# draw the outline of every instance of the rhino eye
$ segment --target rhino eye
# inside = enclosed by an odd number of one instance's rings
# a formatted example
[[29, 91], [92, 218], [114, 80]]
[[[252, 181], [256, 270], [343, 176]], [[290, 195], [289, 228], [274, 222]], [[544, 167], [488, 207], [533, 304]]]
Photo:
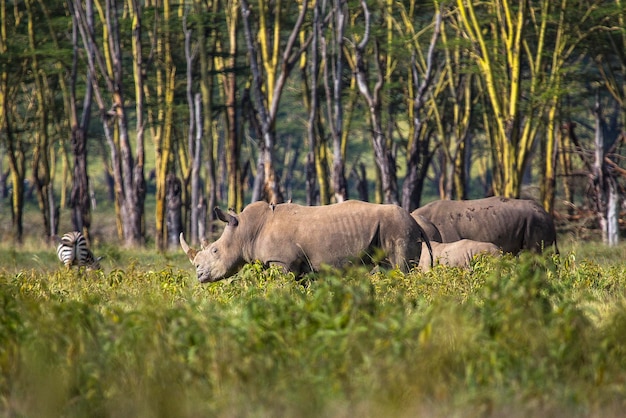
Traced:
[[215, 254], [218, 252], [218, 249], [215, 247], [214, 246], [211, 250], [212, 253]]

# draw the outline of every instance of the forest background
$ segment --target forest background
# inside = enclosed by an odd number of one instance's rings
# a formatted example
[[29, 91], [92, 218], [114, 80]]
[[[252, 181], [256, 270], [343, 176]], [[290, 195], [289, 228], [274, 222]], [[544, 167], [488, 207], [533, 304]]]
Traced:
[[605, 243], [617, 244], [622, 196], [624, 122], [626, 118], [626, 10], [621, 1], [526, 0], [458, 1], [248, 0], [139, 1], [93, 0], [0, 0], [0, 212], [11, 212], [11, 229], [2, 232], [18, 243], [24, 240], [25, 207], [36, 201], [38, 217], [33, 233], [45, 238], [59, 233], [59, 228], [81, 230], [88, 238], [99, 223], [97, 207], [114, 206], [117, 239], [127, 246], [144, 245], [152, 240], [160, 251], [174, 244], [183, 230], [194, 244], [211, 233], [212, 209], [219, 204], [240, 211], [247, 202], [262, 199], [277, 203], [291, 199], [302, 204], [327, 204], [351, 198], [397, 204], [411, 210], [434, 198], [461, 199], [493, 194], [511, 197], [532, 196], [559, 220], [589, 218], [600, 227]]

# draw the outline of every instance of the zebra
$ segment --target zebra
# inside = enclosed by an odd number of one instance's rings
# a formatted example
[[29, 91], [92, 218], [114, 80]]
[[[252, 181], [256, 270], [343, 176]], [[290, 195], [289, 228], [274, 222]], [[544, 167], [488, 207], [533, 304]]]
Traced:
[[60, 239], [57, 237], [58, 244], [57, 249], [57, 255], [60, 261], [69, 269], [72, 265], [83, 266], [90, 270], [100, 270], [101, 268], [99, 261], [102, 257], [96, 259], [91, 251], [88, 247], [86, 239], [81, 232], [75, 231], [64, 234]]

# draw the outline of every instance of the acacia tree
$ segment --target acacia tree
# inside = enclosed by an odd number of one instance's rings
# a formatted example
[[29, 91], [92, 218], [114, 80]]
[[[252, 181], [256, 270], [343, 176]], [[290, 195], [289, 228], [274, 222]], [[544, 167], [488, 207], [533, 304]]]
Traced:
[[[263, 0], [259, 0], [256, 17], [258, 26], [258, 37], [254, 38], [250, 15], [251, 11], [247, 0], [240, 0], [243, 23], [249, 62], [252, 75], [252, 87], [255, 112], [261, 129], [262, 138], [257, 171], [257, 186], [263, 184], [263, 192], [268, 201], [276, 203], [282, 202], [283, 198], [274, 167], [274, 157], [276, 138], [275, 124], [281, 96], [288, 76], [302, 54], [308, 46], [310, 37], [296, 49], [296, 42], [305, 18], [308, 7], [308, 0], [303, 0], [301, 4], [296, 6], [300, 9], [295, 23], [285, 43], [282, 35], [283, 13], [281, 0], [274, 2], [273, 13], [274, 18], [272, 22], [268, 22], [270, 15], [270, 5]], [[252, 201], [260, 200], [262, 192], [258, 186], [253, 190]], [[258, 48], [254, 44], [258, 40]], [[296, 3], [288, 2], [292, 6]]]
[[[89, 75], [93, 83], [95, 100], [98, 106], [106, 140], [110, 151], [115, 190], [116, 215], [118, 226], [118, 235], [129, 246], [135, 246], [143, 242], [143, 218], [145, 186], [143, 167], [144, 160], [142, 136], [138, 137], [136, 143], [137, 160], [133, 156], [129, 135], [127, 115], [124, 105], [124, 75], [123, 58], [120, 40], [119, 14], [120, 10], [115, 0], [106, 0], [104, 5], [96, 3], [99, 18], [102, 25], [103, 44], [98, 46], [94, 29], [86, 17], [85, 10], [93, 6], [95, 0], [86, 0], [87, 7], [83, 7], [82, 0], [72, 0], [71, 4], [79, 26], [84, 49], [93, 54], [86, 54]], [[106, 105], [100, 84], [95, 81], [100, 79], [104, 82], [104, 88], [109, 96], [110, 106]]]
[[226, 31], [217, 31], [215, 62], [215, 69], [219, 75], [218, 80], [223, 91], [225, 115], [226, 153], [226, 161], [228, 184], [228, 207], [240, 211], [243, 207], [243, 186], [242, 171], [240, 162], [241, 152], [241, 131], [238, 127], [237, 102], [237, 74], [238, 40], [237, 33], [240, 28], [240, 18], [238, 0], [221, 0], [220, 5], [226, 26]]
[[491, 143], [493, 168], [493, 189], [496, 194], [512, 197], [520, 197], [523, 174], [527, 171], [529, 161], [542, 131], [543, 162], [541, 184], [542, 201], [545, 209], [551, 212], [554, 201], [557, 153], [557, 134], [561, 125], [558, 119], [568, 71], [576, 67], [575, 57], [579, 44], [592, 33], [598, 30], [600, 22], [606, 18], [598, 10], [606, 2], [596, 1], [585, 3], [584, 7], [574, 6], [567, 0], [556, 2], [549, 0], [527, 0], [523, 1], [497, 0], [478, 2], [470, 0], [457, 0], [458, 18], [465, 35], [471, 43], [471, 57], [478, 67], [481, 80], [487, 98], [483, 121]]
[[54, 201], [50, 152], [50, 137], [49, 132], [51, 101], [51, 95], [48, 88], [49, 82], [40, 43], [35, 32], [35, 21], [40, 19], [40, 13], [34, 10], [32, 0], [25, 1], [28, 23], [28, 38], [29, 52], [31, 56], [30, 62], [32, 78], [31, 88], [34, 99], [34, 127], [32, 134], [34, 138], [34, 145], [32, 164], [33, 179], [37, 192], [40, 210], [42, 214], [44, 231], [50, 236], [56, 234], [56, 218], [57, 212]]
[[[206, 150], [205, 162], [206, 170], [206, 205], [201, 205], [203, 210], [205, 206], [209, 217], [213, 217], [213, 210], [216, 205], [217, 198], [216, 193], [217, 187], [214, 151], [213, 97], [214, 85], [214, 78], [212, 74], [214, 71], [215, 60], [211, 59], [211, 54], [214, 54], [216, 38], [215, 32], [216, 23], [212, 20], [217, 14], [217, 9], [220, 4], [216, 1], [204, 2], [205, 6], [197, 10], [202, 10], [202, 15], [210, 17], [204, 19], [198, 31], [198, 57], [200, 65], [200, 76], [201, 110], [202, 134]], [[200, 240], [204, 237], [199, 236]]]
[[626, 10], [620, 0], [616, 0], [613, 4], [603, 9], [608, 24], [592, 28], [600, 28], [601, 30], [591, 32], [590, 52], [594, 59], [595, 65], [598, 70], [600, 83], [608, 92], [615, 109], [610, 117], [610, 124], [605, 123], [599, 92], [596, 95], [596, 102], [594, 107], [595, 127], [595, 158], [592, 171], [593, 197], [596, 212], [602, 232], [603, 241], [609, 245], [617, 245], [619, 241], [619, 209], [621, 200], [619, 178], [626, 175], [626, 171], [619, 165], [624, 156], [619, 153], [619, 149], [626, 141], [626, 57], [623, 52], [626, 45]]
[[[312, 5], [313, 11], [310, 34], [306, 33], [306, 28], [301, 31], [300, 38], [304, 42], [307, 36], [311, 36], [310, 52], [302, 55], [300, 62], [301, 81], [303, 102], [308, 115], [306, 126], [308, 142], [308, 151], [305, 164], [306, 182], [306, 201], [308, 205], [320, 204], [325, 205], [331, 202], [331, 177], [328, 164], [329, 156], [329, 149], [327, 141], [328, 132], [332, 137], [333, 122], [325, 118], [332, 118], [332, 100], [329, 85], [328, 62], [334, 60], [334, 55], [329, 56], [327, 52], [326, 29], [334, 14], [333, 9], [327, 10], [327, 2], [317, 1]], [[326, 103], [328, 112], [324, 112], [322, 87], [326, 96]], [[289, 173], [293, 172], [294, 159], [291, 160]], [[336, 201], [340, 202], [344, 199], [336, 195]], [[296, 155], [297, 151], [292, 154]]]
[[25, 76], [25, 72], [28, 67], [28, 58], [19, 52], [28, 49], [28, 40], [23, 27], [24, 19], [18, 19], [23, 13], [22, 4], [14, 3], [13, 13], [7, 13], [7, 5], [6, 0], [0, 0], [0, 53], [3, 58], [0, 62], [0, 129], [1, 133], [0, 137], [6, 148], [12, 186], [11, 197], [11, 206], [13, 238], [17, 243], [21, 243], [23, 238], [23, 211], [25, 192], [25, 185], [27, 162], [32, 145], [25, 139], [22, 116], [27, 108], [27, 104], [23, 102], [27, 95], [20, 92]]
[[[47, 104], [41, 108], [46, 112], [44, 131], [40, 137], [42, 155], [34, 159], [33, 164], [37, 164], [35, 180], [37, 187], [43, 218], [49, 235], [56, 235], [59, 222], [59, 205], [54, 193], [54, 189], [58, 143], [62, 148], [67, 137], [73, 137], [71, 122], [76, 115], [72, 100], [73, 89], [71, 72], [76, 70], [71, 57], [76, 58], [74, 47], [75, 42], [67, 42], [67, 21], [57, 17], [66, 15], [67, 11], [65, 0], [47, 1], [39, 0], [35, 2], [31, 1], [27, 8], [34, 18], [38, 29], [30, 36], [40, 58], [37, 65], [40, 70], [39, 83], [42, 90], [36, 94], [41, 102]], [[61, 194], [61, 204], [65, 203], [66, 182], [64, 176]], [[63, 148], [64, 174], [67, 175], [67, 156]], [[81, 181], [81, 176], [77, 172], [77, 181]], [[85, 237], [89, 239], [88, 231], [84, 231]], [[43, 121], [44, 117], [39, 115], [39, 120]], [[82, 224], [75, 230], [82, 230]], [[72, 215], [73, 224], [75, 219]]]
[[[557, 164], [558, 159], [557, 136], [560, 131], [560, 124], [558, 120], [562, 92], [563, 69], [569, 57], [574, 50], [575, 43], [567, 41], [573, 34], [580, 33], [572, 30], [571, 22], [566, 20], [566, 13], [568, 0], [562, 0], [557, 10], [557, 21], [552, 36], [548, 35], [547, 38], [553, 40], [551, 61], [550, 65], [552, 69], [548, 76], [548, 82], [550, 94], [546, 101], [546, 114], [544, 150], [543, 154], [544, 164], [543, 175], [541, 181], [541, 197], [544, 208], [548, 213], [552, 213], [554, 206]], [[542, 22], [533, 21], [534, 25], [543, 24], [543, 17]], [[544, 6], [550, 8], [548, 1], [544, 1]], [[581, 22], [574, 22], [578, 26]], [[554, 2], [550, 2], [555, 6]]]
[[[544, 137], [542, 143], [543, 150], [542, 175], [540, 180], [541, 196], [544, 207], [550, 214], [554, 209], [555, 190], [560, 136], [563, 116], [561, 111], [563, 98], [568, 90], [568, 80], [574, 74], [579, 74], [580, 62], [583, 58], [578, 54], [585, 50], [580, 47], [598, 31], [605, 32], [603, 26], [614, 14], [608, 10], [601, 0], [592, 0], [580, 8], [577, 3], [572, 4], [571, 0], [561, 0], [557, 2], [545, 0], [539, 2], [539, 13], [531, 14], [530, 24], [533, 28], [533, 33], [540, 35], [534, 42], [545, 44], [545, 59], [541, 61], [537, 60], [535, 71], [543, 79], [540, 97], [542, 101], [543, 108], [542, 112], [544, 120], [543, 127]], [[607, 13], [597, 13], [598, 8]], [[624, 55], [619, 52], [611, 56]], [[607, 28], [612, 26], [608, 23]]]
[[[318, 198], [322, 204], [327, 204], [327, 181], [322, 180], [319, 185], [319, 195], [316, 185], [316, 163], [322, 156], [320, 151], [323, 147], [319, 108], [318, 87], [320, 60], [319, 53], [322, 28], [321, 17], [321, 2], [315, 1], [313, 5], [312, 38], [309, 55], [302, 54], [300, 67], [303, 90], [303, 100], [309, 113], [307, 124], [308, 150], [305, 169], [306, 175], [306, 200], [308, 205], [314, 205]], [[302, 30], [301, 37], [306, 36]], [[307, 76], [307, 66], [310, 70]]]
[[[539, 125], [540, 101], [538, 97], [541, 90], [543, 78], [540, 70], [544, 68], [543, 62], [545, 42], [545, 15], [541, 17], [540, 26], [530, 26], [528, 17], [535, 12], [530, 1], [492, 0], [478, 3], [473, 0], [457, 0], [459, 19], [464, 29], [464, 33], [471, 43], [471, 57], [479, 68], [489, 105], [485, 110], [490, 115], [484, 119], [490, 136], [494, 165], [493, 187], [496, 194], [509, 197], [519, 197], [523, 175], [536, 140]], [[537, 41], [533, 43], [524, 41], [534, 28], [538, 31], [531, 33]], [[522, 68], [529, 68], [527, 81]]]
[[433, 113], [433, 118], [436, 122], [440, 145], [439, 150], [442, 155], [440, 187], [440, 199], [467, 199], [466, 180], [466, 168], [465, 164], [471, 135], [475, 125], [475, 110], [477, 103], [477, 90], [474, 85], [476, 76], [467, 66], [468, 57], [467, 50], [461, 42], [457, 42], [462, 36], [459, 26], [454, 13], [447, 13], [448, 19], [442, 22], [441, 41], [444, 56], [442, 73], [440, 81], [435, 89], [438, 97], [445, 97], [440, 109]]
[[593, 194], [592, 199], [602, 233], [603, 242], [612, 246], [617, 245], [619, 240], [618, 204], [619, 204], [618, 186], [613, 167], [607, 163], [607, 151], [614, 141], [605, 137], [608, 131], [603, 120], [603, 112], [598, 94], [594, 108], [595, 124], [595, 156], [591, 176], [593, 188]]
[[[202, 127], [203, 123], [201, 114], [202, 104], [201, 94], [194, 92], [193, 73], [194, 63], [198, 54], [192, 50], [192, 36], [193, 32], [188, 23], [190, 8], [186, 8], [182, 19], [184, 38], [184, 46], [186, 62], [186, 74], [187, 78], [186, 95], [189, 112], [189, 121], [187, 146], [190, 162], [190, 194], [190, 235], [189, 239], [194, 244], [198, 244], [200, 234], [205, 232], [203, 227], [206, 220], [206, 206], [200, 203], [204, 201], [200, 185], [201, 181], [200, 175], [202, 144]], [[170, 226], [182, 226], [182, 222], [167, 222], [168, 234], [173, 235]], [[176, 183], [172, 178], [167, 179], [171, 189]], [[174, 205], [167, 205], [171, 209], [175, 209]]]
[[347, 0], [333, 0], [333, 18], [329, 25], [329, 31], [320, 31], [323, 60], [324, 83], [326, 99], [327, 117], [332, 140], [333, 159], [332, 182], [335, 201], [340, 202], [348, 199], [348, 192], [345, 165], [347, 137], [344, 133], [348, 131], [344, 127], [344, 106], [343, 102], [344, 86], [344, 55], [345, 33], [347, 21]]
[[28, 146], [25, 142], [18, 140], [14, 120], [19, 113], [16, 112], [19, 82], [23, 75], [21, 69], [25, 67], [15, 60], [16, 54], [11, 54], [8, 39], [12, 38], [14, 47], [17, 47], [17, 40], [21, 38], [17, 33], [19, 23], [11, 19], [13, 14], [7, 14], [6, 6], [6, 0], [0, 0], [0, 54], [8, 59], [0, 61], [0, 129], [2, 133], [0, 137], [5, 143], [9, 165], [12, 187], [11, 205], [12, 221], [12, 228], [15, 240], [20, 243], [23, 237], [23, 214], [24, 192], [24, 182], [26, 171], [26, 154]]
[[147, 115], [150, 124], [151, 134], [155, 149], [156, 217], [156, 247], [161, 250], [166, 247], [167, 239], [166, 211], [167, 181], [167, 176], [173, 169], [173, 159], [174, 102], [176, 82], [176, 66], [173, 59], [173, 37], [176, 32], [172, 28], [173, 23], [172, 19], [171, 0], [164, 0], [160, 5], [160, 9], [154, 4], [155, 20], [155, 28], [152, 35], [152, 46], [154, 53], [153, 70], [153, 82], [146, 87], [146, 100], [149, 104]]
[[[186, 92], [189, 122], [187, 148], [188, 158], [181, 158], [181, 169], [189, 187], [188, 207], [191, 227], [190, 232], [191, 242], [196, 243], [203, 239], [206, 231], [207, 213], [210, 217], [216, 204], [217, 189], [213, 135], [213, 71], [218, 62], [210, 56], [217, 52], [213, 18], [217, 15], [218, 1], [210, 2], [195, 1], [193, 6], [185, 6], [181, 3], [180, 7], [184, 9], [182, 19], [186, 65]], [[201, 171], [203, 161], [206, 168], [206, 191], [202, 188]], [[174, 223], [168, 223], [168, 234], [176, 239], [179, 234], [169, 229]], [[199, 83], [195, 83], [196, 63], [199, 62]]]
[[[93, 81], [88, 71], [84, 96], [82, 100], [82, 113], [79, 118], [78, 100], [76, 90], [78, 76], [79, 54], [79, 32], [76, 14], [72, 14], [72, 37], [73, 53], [70, 77], [69, 115], [71, 134], [71, 142], [74, 158], [72, 189], [70, 196], [71, 217], [74, 230], [81, 231], [88, 241], [90, 241], [91, 218], [89, 196], [89, 184], [87, 150], [87, 134], [91, 117], [93, 94]], [[87, 3], [85, 13], [87, 28], [93, 28], [93, 11], [91, 3]], [[86, 53], [92, 55], [91, 51], [87, 49]], [[93, 32], [89, 35], [93, 37]]]
[[132, 65], [135, 107], [135, 129], [136, 157], [133, 168], [129, 165], [128, 170], [132, 170], [132, 174], [133, 182], [129, 184], [135, 194], [135, 198], [131, 201], [137, 206], [131, 210], [137, 218], [135, 220], [136, 224], [129, 229], [140, 228], [141, 236], [144, 237], [145, 224], [144, 219], [144, 205], [146, 189], [144, 172], [145, 156], [144, 142], [145, 126], [145, 114], [144, 77], [145, 69], [143, 61], [143, 47], [142, 6], [140, 1], [136, 0], [129, 0], [130, 15], [132, 23]]
[[403, 8], [400, 11], [404, 27], [403, 31], [408, 39], [407, 47], [411, 52], [411, 58], [409, 70], [407, 94], [408, 112], [410, 120], [407, 150], [407, 168], [402, 190], [402, 207], [410, 211], [419, 206], [423, 182], [432, 156], [429, 146], [431, 128], [426, 123], [436, 111], [437, 102], [434, 98], [432, 86], [438, 76], [435, 61], [436, 47], [441, 33], [442, 15], [438, 10], [434, 15], [432, 35], [425, 55], [422, 51], [421, 41], [413, 24], [415, 9], [415, 3], [411, 2], [408, 10]]
[[[372, 144], [376, 164], [380, 174], [383, 203], [399, 204], [396, 165], [396, 160], [391, 147], [391, 138], [387, 138], [383, 124], [383, 90], [386, 78], [386, 58], [385, 53], [382, 49], [380, 39], [372, 34], [372, 27], [371, 16], [366, 0], [360, 1], [364, 27], [361, 34], [357, 34], [355, 29], [352, 40], [353, 68], [359, 92], [367, 105]], [[375, 73], [373, 84], [369, 76], [371, 72]]]

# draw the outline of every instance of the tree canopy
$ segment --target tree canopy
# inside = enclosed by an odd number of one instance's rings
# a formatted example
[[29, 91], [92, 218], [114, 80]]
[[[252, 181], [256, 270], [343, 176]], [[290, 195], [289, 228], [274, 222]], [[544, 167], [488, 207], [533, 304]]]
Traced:
[[[421, 205], [422, 199], [479, 197], [489, 194], [519, 197], [529, 192], [553, 212], [557, 195], [571, 207], [587, 207], [608, 220], [607, 210], [623, 195], [621, 147], [626, 119], [625, 7], [621, 1], [527, 0], [448, 1], [278, 0], [143, 1], [137, 0], [0, 0], [0, 178], [12, 211], [14, 239], [22, 240], [24, 199], [30, 189], [36, 195], [46, 236], [56, 234], [60, 217], [70, 208], [72, 226], [89, 237], [94, 199], [94, 175], [103, 178], [115, 206], [119, 240], [130, 246], [144, 244], [146, 237], [145, 199], [154, 186], [157, 247], [163, 249], [181, 232], [189, 232], [193, 243], [208, 235], [214, 206], [222, 204], [238, 211], [249, 201], [263, 199], [276, 203], [292, 199], [317, 205], [353, 198], [399, 204], [409, 210]], [[571, 179], [581, 172], [599, 187], [575, 187]], [[594, 165], [585, 150], [603, 150]]]

